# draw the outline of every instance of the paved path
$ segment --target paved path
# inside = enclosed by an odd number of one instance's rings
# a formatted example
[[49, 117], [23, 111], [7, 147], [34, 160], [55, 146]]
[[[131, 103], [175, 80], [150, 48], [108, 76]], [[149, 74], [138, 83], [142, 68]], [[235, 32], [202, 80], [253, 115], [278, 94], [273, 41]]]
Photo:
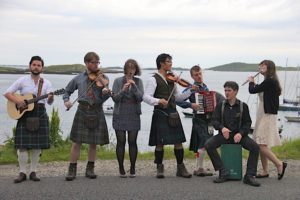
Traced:
[[78, 177], [72, 182], [66, 182], [63, 177], [43, 177], [40, 182], [26, 181], [19, 184], [13, 184], [13, 177], [0, 177], [0, 200], [7, 200], [17, 199], [28, 200], [36, 200], [41, 199], [45, 200], [62, 199], [112, 199], [116, 200], [121, 199], [168, 199], [172, 200], [193, 199], [222, 199], [239, 200], [243, 199], [258, 200], [262, 199], [265, 200], [290, 200], [300, 200], [300, 177], [285, 177], [279, 182], [275, 177], [259, 180], [263, 186], [257, 188], [246, 185], [239, 181], [232, 181], [221, 184], [216, 184], [212, 183], [213, 177], [195, 177], [187, 179], [171, 176], [159, 180], [151, 176], [139, 176], [135, 178], [120, 178], [116, 176], [101, 176], [94, 180], [91, 180], [84, 177]]

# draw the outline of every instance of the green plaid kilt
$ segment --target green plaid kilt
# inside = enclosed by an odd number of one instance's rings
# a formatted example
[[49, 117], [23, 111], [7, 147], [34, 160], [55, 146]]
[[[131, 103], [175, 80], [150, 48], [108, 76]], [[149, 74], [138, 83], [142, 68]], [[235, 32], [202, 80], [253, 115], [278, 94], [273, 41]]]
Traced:
[[195, 117], [193, 117], [193, 123], [189, 149], [190, 151], [194, 151], [195, 153], [199, 150], [198, 149], [204, 148], [204, 145], [207, 140], [212, 136], [208, 132], [208, 122], [202, 119]]
[[[82, 108], [80, 104], [79, 104], [74, 118], [71, 132], [70, 137], [71, 140], [76, 143], [97, 144], [103, 145], [109, 143], [109, 138], [107, 126], [102, 106], [94, 106], [87, 108]], [[89, 116], [96, 116], [97, 124], [98, 124], [95, 128], [91, 129], [88, 128], [86, 124], [88, 122], [87, 120]]]
[[[36, 104], [33, 110], [27, 112], [18, 120], [16, 129], [16, 133], [14, 139], [15, 144], [15, 148], [20, 149], [46, 149], [50, 148], [49, 131], [49, 120], [44, 106], [38, 105]], [[26, 129], [26, 119], [29, 117], [39, 117], [39, 121], [40, 125], [38, 130], [33, 132]]]
[[[168, 118], [167, 114], [171, 112], [170, 110], [161, 110], [164, 112], [158, 111], [160, 110], [155, 109], [152, 117], [152, 121], [149, 140], [149, 146], [163, 145], [178, 144], [185, 142], [186, 140], [183, 128], [181, 122], [180, 118], [180, 124], [176, 127], [170, 127], [169, 123], [168, 122]], [[175, 109], [173, 112], [176, 111]]]

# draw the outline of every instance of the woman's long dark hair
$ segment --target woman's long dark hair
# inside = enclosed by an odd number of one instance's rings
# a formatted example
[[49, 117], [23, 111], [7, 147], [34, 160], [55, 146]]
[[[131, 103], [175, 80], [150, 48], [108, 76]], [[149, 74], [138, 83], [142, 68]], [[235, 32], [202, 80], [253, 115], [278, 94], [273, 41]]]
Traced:
[[281, 95], [282, 89], [280, 85], [279, 79], [276, 72], [276, 67], [274, 62], [270, 60], [264, 60], [258, 65], [263, 65], [263, 64], [267, 66], [267, 70], [265, 75], [265, 79], [271, 78], [271, 79], [275, 80], [276, 84], [276, 89], [278, 93], [279, 97]]

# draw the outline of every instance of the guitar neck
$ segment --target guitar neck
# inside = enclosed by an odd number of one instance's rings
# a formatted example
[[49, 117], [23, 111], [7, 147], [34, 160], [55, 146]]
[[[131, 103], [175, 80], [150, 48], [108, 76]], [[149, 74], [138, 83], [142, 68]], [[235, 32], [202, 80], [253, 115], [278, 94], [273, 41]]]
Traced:
[[34, 99], [27, 100], [27, 104], [35, 103], [39, 101], [40, 100], [44, 99], [48, 97], [48, 94], [43, 95], [38, 97], [32, 98]]

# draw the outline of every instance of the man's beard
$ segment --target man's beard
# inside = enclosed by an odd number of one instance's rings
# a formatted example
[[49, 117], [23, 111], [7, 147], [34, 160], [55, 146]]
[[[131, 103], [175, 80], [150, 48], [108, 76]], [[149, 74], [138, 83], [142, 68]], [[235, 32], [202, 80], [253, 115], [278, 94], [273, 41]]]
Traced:
[[32, 70], [31, 69], [31, 73], [36, 76], [39, 75], [40, 75], [41, 72], [36, 72]]

